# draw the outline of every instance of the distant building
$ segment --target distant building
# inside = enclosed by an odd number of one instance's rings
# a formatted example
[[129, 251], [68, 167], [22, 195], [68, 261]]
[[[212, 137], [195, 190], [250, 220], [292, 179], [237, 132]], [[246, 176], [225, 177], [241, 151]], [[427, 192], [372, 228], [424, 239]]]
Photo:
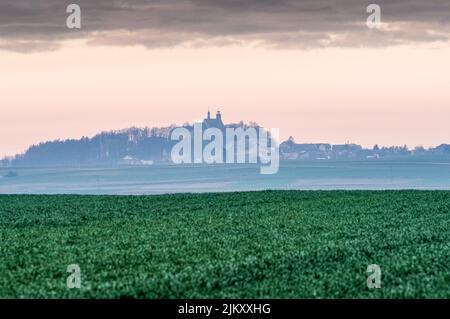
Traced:
[[284, 159], [330, 159], [330, 153], [333, 147], [329, 144], [321, 143], [309, 143], [297, 144], [291, 136], [288, 140], [280, 144], [280, 149], [281, 157]]
[[225, 126], [222, 120], [220, 111], [217, 111], [216, 116], [216, 118], [211, 118], [211, 115], [209, 109], [207, 113], [207, 118], [204, 119], [202, 123], [203, 125], [203, 129], [214, 128], [218, 128], [222, 130], [225, 129]]
[[153, 165], [154, 162], [151, 160], [141, 160], [136, 158], [129, 155], [127, 155], [121, 159], [118, 163], [120, 165], [126, 165], [133, 166], [137, 165], [139, 166], [144, 165], [142, 166], [149, 165]]
[[[215, 118], [211, 117], [211, 113], [208, 109], [206, 116], [201, 123], [203, 132], [211, 128], [215, 128], [219, 129], [222, 133], [225, 140], [227, 135], [226, 129], [235, 129], [241, 128], [244, 130], [244, 134], [250, 128], [256, 129], [256, 138], [259, 138], [260, 131], [261, 127], [257, 123], [253, 122], [246, 124], [242, 121], [236, 123], [224, 124], [220, 110], [217, 111]], [[251, 143], [249, 142], [247, 137], [246, 144], [243, 150], [236, 144], [232, 141], [224, 140], [223, 149], [222, 147], [223, 160], [225, 161], [227, 157], [227, 153], [230, 149], [231, 145], [235, 146], [233, 152], [236, 159], [237, 157], [243, 153], [245, 153], [245, 158], [249, 158], [251, 151], [259, 152], [257, 147], [250, 149]], [[191, 139], [194, 144], [194, 125], [187, 124], [183, 125], [183, 128], [188, 130], [191, 134]], [[205, 147], [210, 142], [202, 139], [203, 147]], [[194, 153], [194, 149], [192, 146], [191, 151], [192, 158]], [[230, 131], [232, 133], [236, 131]]]
[[339, 145], [334, 145], [332, 146], [332, 150], [335, 152], [358, 152], [362, 150], [362, 146], [355, 144], [340, 144], [342, 145], [337, 144]]

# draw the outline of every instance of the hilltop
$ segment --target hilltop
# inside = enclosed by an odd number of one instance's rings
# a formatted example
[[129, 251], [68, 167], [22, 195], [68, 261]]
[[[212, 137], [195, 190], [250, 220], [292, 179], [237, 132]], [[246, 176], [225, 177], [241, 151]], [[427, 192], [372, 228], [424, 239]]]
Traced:
[[[22, 154], [0, 160], [0, 167], [21, 166], [81, 166], [114, 165], [150, 165], [154, 163], [169, 163], [171, 150], [176, 141], [170, 141], [170, 131], [178, 126], [173, 125], [160, 128], [152, 127], [138, 128], [134, 127], [125, 129], [100, 133], [90, 138], [58, 140], [44, 142], [30, 147]], [[280, 143], [280, 159], [285, 160], [372, 160], [387, 158], [422, 158], [426, 157], [450, 159], [450, 144], [443, 144], [435, 148], [426, 149], [421, 146], [411, 150], [404, 146], [381, 147], [377, 145], [369, 149], [356, 144], [296, 143], [292, 136], [287, 140]], [[222, 129], [229, 127], [241, 127], [245, 128], [259, 126], [253, 122], [246, 124], [242, 122], [235, 124], [223, 124], [221, 113], [217, 112], [216, 118], [211, 118], [209, 111], [207, 116], [203, 121], [204, 127], [215, 127]], [[189, 124], [184, 124], [185, 127], [190, 127]]]

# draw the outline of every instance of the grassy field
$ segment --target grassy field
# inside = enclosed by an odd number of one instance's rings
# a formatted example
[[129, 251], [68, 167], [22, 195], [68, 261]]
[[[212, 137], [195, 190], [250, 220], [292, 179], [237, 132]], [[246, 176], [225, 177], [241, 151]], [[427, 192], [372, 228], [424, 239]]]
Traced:
[[[450, 192], [426, 191], [332, 191], [328, 192], [268, 191], [258, 192], [188, 195], [140, 196], [0, 196], [0, 297], [63, 298], [95, 297], [168, 298], [349, 298], [450, 297]], [[368, 264], [378, 264], [383, 272], [381, 289], [368, 289], [366, 285]], [[67, 267], [70, 263], [80, 265], [82, 282], [80, 290], [66, 288]]]

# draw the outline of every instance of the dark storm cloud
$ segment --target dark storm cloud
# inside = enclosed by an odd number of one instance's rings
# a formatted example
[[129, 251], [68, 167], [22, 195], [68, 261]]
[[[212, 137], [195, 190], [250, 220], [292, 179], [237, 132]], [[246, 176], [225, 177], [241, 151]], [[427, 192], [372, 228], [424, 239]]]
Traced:
[[[250, 43], [279, 48], [308, 48], [332, 46], [338, 47], [347, 46], [384, 46], [415, 42], [448, 41], [450, 37], [450, 0], [372, 0], [204, 0], [138, 0], [134, 1], [78, 0], [67, 1], [55, 0], [0, 0], [0, 48], [19, 51], [53, 50], [58, 48], [63, 39], [85, 38], [92, 44], [129, 45], [141, 44], [147, 47], [164, 47], [186, 44], [193, 46], [202, 46]], [[367, 16], [366, 8], [369, 3], [378, 3], [381, 7], [384, 26], [381, 30], [369, 30], [365, 24]], [[78, 3], [82, 9], [82, 30], [70, 30], [66, 28], [66, 6], [71, 3]]]

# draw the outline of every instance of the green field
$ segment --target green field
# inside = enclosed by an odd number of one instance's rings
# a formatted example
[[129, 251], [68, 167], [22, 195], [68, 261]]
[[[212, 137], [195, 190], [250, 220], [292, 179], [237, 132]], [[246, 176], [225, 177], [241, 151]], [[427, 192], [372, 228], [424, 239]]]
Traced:
[[[268, 191], [264, 192], [149, 196], [54, 196], [8, 195], [0, 196], [0, 297], [55, 298], [176, 298], [413, 298], [450, 297], [450, 192], [428, 191]], [[378, 264], [383, 272], [381, 289], [368, 289], [366, 285], [368, 264]], [[70, 263], [80, 265], [82, 282], [80, 290], [66, 288], [67, 267]]]

